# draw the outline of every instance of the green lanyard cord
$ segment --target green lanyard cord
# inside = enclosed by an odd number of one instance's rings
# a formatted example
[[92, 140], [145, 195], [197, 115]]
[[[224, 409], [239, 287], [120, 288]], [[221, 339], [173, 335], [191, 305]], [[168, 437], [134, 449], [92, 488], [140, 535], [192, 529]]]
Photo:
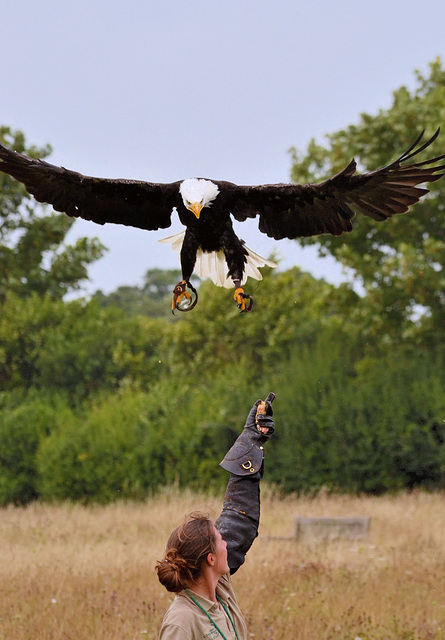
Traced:
[[[186, 592], [191, 599], [205, 614], [209, 619], [212, 624], [224, 640], [228, 640], [226, 637], [205, 608], [201, 605], [191, 593], [187, 588]], [[231, 623], [235, 633], [236, 639], [239, 640], [239, 639], [235, 625], [229, 612], [221, 598], [217, 595], [216, 597], [223, 608]]]
[[235, 625], [233, 620], [231, 616], [222, 599], [216, 593], [216, 596], [218, 600], [223, 608], [231, 623], [235, 633], [236, 639], [239, 640], [239, 639]]

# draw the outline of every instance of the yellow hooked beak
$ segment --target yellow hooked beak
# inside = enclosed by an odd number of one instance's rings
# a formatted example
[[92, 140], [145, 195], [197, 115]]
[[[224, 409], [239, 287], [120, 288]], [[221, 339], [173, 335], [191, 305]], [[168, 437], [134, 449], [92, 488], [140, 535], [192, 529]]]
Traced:
[[190, 210], [193, 212], [197, 219], [199, 219], [201, 211], [203, 207], [202, 203], [196, 202], [191, 205]]

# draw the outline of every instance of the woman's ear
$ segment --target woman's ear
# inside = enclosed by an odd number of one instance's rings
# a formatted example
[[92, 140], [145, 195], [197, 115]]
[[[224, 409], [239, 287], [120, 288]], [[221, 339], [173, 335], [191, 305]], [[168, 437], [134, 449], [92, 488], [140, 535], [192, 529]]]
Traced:
[[211, 566], [213, 566], [215, 562], [214, 554], [210, 552], [209, 552], [206, 558], [207, 563]]

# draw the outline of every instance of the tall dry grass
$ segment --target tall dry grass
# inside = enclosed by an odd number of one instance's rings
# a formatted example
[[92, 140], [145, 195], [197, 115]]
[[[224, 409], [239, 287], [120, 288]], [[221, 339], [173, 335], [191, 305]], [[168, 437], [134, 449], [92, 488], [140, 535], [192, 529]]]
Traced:
[[[378, 498], [363, 498], [319, 496], [315, 499], [279, 498], [263, 489], [261, 530], [245, 564], [233, 578], [241, 605], [247, 618], [251, 638], [259, 640], [355, 640], [359, 639], [394, 640], [445, 639], [445, 521], [444, 494], [417, 494]], [[142, 504], [118, 504], [105, 507], [84, 508], [76, 505], [52, 506], [36, 504], [25, 509], [9, 508], [0, 512], [0, 640], [116, 640], [155, 639], [163, 614], [172, 598], [158, 582], [153, 568], [156, 560], [162, 557], [166, 540], [171, 530], [189, 511], [200, 509], [217, 518], [221, 499], [184, 492], [169, 491]], [[296, 515], [372, 516], [369, 537], [361, 542], [342, 541], [311, 545], [278, 538], [292, 535]]]

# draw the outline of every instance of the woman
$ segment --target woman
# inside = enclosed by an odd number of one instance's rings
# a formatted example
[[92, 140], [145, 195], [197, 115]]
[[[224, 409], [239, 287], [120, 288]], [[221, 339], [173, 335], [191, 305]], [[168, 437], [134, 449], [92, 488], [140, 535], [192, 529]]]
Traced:
[[220, 464], [231, 474], [225, 495], [222, 513], [214, 524], [204, 515], [197, 513], [190, 514], [183, 523], [172, 532], [168, 541], [165, 557], [155, 565], [158, 577], [167, 590], [177, 594], [164, 617], [159, 636], [161, 640], [200, 640], [204, 639], [247, 640], [246, 624], [237, 602], [230, 577], [243, 563], [247, 552], [258, 533], [260, 506], [259, 484], [263, 473], [264, 459], [263, 443], [270, 437], [274, 430], [271, 405], [274, 395], [270, 393], [265, 402], [257, 401], [250, 411], [243, 431]]

